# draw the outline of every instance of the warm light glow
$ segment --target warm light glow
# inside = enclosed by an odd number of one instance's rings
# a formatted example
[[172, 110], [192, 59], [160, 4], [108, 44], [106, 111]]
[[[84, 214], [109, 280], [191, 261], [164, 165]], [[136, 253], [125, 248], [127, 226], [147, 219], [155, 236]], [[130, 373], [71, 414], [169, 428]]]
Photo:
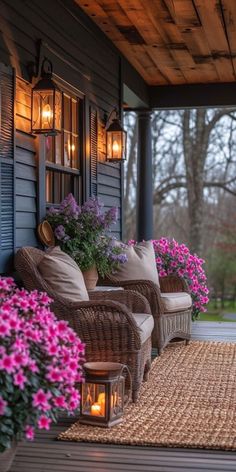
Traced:
[[49, 104], [46, 104], [43, 108], [42, 112], [43, 126], [48, 127], [48, 125], [53, 116], [53, 114], [51, 108]]
[[91, 407], [91, 415], [94, 416], [101, 416], [102, 414], [101, 409], [101, 405], [98, 403], [94, 403]]
[[101, 407], [101, 413], [104, 417], [105, 415], [105, 393], [100, 393], [98, 396], [98, 402]]
[[68, 150], [74, 152], [75, 150], [75, 144], [70, 144], [69, 142], [68, 146]]
[[114, 153], [118, 153], [120, 149], [120, 147], [117, 141], [115, 140], [113, 143], [113, 151]]

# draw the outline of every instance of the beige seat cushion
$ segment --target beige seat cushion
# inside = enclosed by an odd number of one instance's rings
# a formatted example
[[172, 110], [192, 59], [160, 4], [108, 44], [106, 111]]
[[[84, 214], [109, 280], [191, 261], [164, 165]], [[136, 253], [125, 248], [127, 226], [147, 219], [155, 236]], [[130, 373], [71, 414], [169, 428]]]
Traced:
[[188, 293], [184, 292], [174, 292], [172, 293], [162, 293], [161, 295], [162, 301], [164, 305], [164, 310], [166, 313], [182, 311], [186, 309], [189, 309], [192, 305], [192, 301], [191, 297]]
[[137, 325], [140, 329], [140, 334], [142, 343], [143, 343], [151, 336], [154, 326], [154, 320], [152, 315], [148, 314], [137, 313], [133, 313], [133, 317]]
[[62, 251], [59, 246], [57, 246], [47, 252], [38, 265], [38, 269], [41, 275], [56, 295], [56, 294], [68, 299], [72, 302], [87, 301], [89, 298], [85, 285], [82, 273], [75, 261], [67, 254]]
[[159, 286], [159, 280], [158, 273], [156, 267], [155, 254], [152, 242], [151, 241], [147, 241], [128, 247], [123, 251], [127, 254], [128, 260], [126, 263], [120, 265], [118, 269], [114, 273], [109, 275], [109, 279], [114, 282], [118, 282], [132, 280], [148, 280], [152, 281]]

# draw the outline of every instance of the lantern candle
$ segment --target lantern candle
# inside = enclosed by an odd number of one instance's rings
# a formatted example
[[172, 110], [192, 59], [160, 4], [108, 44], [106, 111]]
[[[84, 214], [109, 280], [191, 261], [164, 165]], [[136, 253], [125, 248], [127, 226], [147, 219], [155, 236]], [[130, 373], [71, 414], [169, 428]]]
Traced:
[[[129, 377], [130, 374], [128, 368], [122, 364], [110, 362], [89, 362], [84, 364], [85, 380], [81, 385], [80, 423], [94, 425], [104, 427], [110, 427], [121, 422], [125, 405], [124, 401], [125, 391], [125, 378], [123, 374], [124, 369], [126, 369]], [[131, 386], [131, 377], [128, 378]], [[130, 397], [128, 397], [128, 402]]]
[[91, 415], [96, 416], [100, 416], [102, 414], [101, 411], [101, 404], [97, 403], [93, 403], [95, 404], [91, 405]]
[[101, 413], [104, 417], [105, 415], [105, 393], [100, 393], [98, 396], [98, 403], [101, 407]]

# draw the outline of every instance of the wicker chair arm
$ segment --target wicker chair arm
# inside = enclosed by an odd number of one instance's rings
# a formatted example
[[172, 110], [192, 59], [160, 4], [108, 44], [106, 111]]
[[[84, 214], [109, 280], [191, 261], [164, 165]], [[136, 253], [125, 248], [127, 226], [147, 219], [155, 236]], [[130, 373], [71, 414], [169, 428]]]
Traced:
[[100, 349], [103, 351], [118, 350], [136, 350], [140, 349], [141, 345], [140, 331], [131, 314], [125, 306], [117, 302], [107, 301], [87, 301], [75, 303], [69, 302], [66, 306], [56, 299], [52, 304], [51, 308], [59, 318], [68, 321], [70, 325], [78, 334], [83, 342], [85, 342], [89, 352]]
[[187, 283], [184, 278], [180, 277], [176, 275], [169, 275], [164, 277], [160, 277], [160, 284], [161, 292], [165, 293], [178, 292], [185, 292], [190, 293], [190, 291]]
[[[157, 284], [151, 281], [147, 280], [130, 280], [119, 283], [119, 285], [123, 287], [126, 291], [127, 290], [135, 291], [144, 296], [148, 301], [151, 308], [152, 315], [156, 318], [162, 313], [164, 312], [164, 308], [163, 303], [161, 299], [161, 294], [160, 289]], [[118, 283], [115, 284], [118, 285]]]
[[90, 291], [89, 296], [91, 300], [116, 301], [123, 304], [133, 313], [145, 313], [150, 314], [151, 312], [150, 306], [146, 298], [142, 295], [136, 291], [126, 290], [114, 290], [109, 291], [103, 290], [105, 291]]

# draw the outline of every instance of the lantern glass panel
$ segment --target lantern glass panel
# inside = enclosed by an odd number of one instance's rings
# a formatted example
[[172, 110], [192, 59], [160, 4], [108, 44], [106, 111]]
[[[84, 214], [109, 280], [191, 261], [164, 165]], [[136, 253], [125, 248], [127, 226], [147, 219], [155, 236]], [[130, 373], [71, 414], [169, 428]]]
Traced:
[[105, 385], [101, 384], [89, 383], [85, 382], [82, 386], [82, 414], [85, 415], [100, 417], [105, 417], [106, 413]]
[[122, 142], [121, 137], [122, 139], [121, 132], [112, 132], [112, 158], [115, 159], [120, 160], [122, 155], [122, 148], [121, 144]]
[[33, 94], [32, 99], [33, 97], [32, 104], [32, 131], [40, 129], [41, 121], [41, 115], [40, 110], [41, 100], [40, 93], [36, 91], [33, 91]]
[[55, 93], [55, 128], [57, 131], [61, 131], [61, 126], [62, 108], [62, 93], [58, 90], [56, 90]]
[[64, 166], [69, 167], [71, 167], [71, 138], [70, 133], [66, 132], [64, 132]]
[[54, 125], [53, 121], [54, 103], [54, 95], [53, 91], [49, 90], [47, 91], [41, 91], [39, 92], [40, 98], [40, 116], [41, 124], [40, 128], [43, 130], [52, 130]]
[[111, 403], [111, 418], [113, 418], [119, 416], [123, 411], [123, 403], [124, 383], [124, 379], [123, 377], [117, 381], [112, 384]]

